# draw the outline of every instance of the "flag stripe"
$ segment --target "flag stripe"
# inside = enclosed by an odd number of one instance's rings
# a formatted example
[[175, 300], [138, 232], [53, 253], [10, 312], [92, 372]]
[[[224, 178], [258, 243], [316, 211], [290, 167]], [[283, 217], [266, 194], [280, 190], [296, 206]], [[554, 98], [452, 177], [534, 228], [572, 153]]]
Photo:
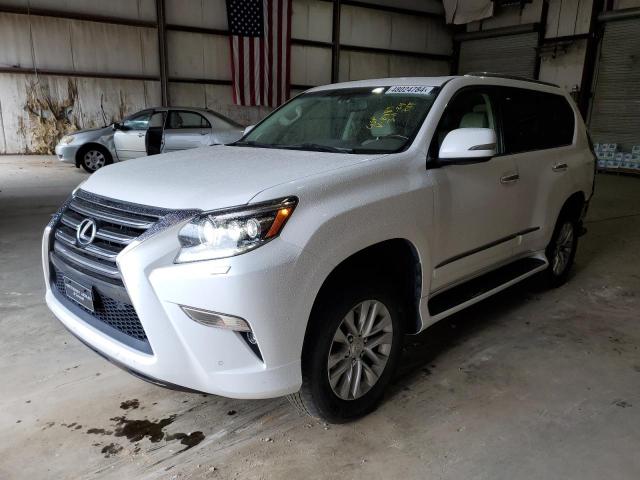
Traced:
[[266, 7], [267, 21], [265, 24], [265, 37], [267, 40], [268, 48], [267, 77], [268, 95], [266, 104], [270, 106], [274, 105], [272, 98], [273, 80], [273, 40], [272, 36], [273, 16], [272, 8], [274, 0], [266, 0]]

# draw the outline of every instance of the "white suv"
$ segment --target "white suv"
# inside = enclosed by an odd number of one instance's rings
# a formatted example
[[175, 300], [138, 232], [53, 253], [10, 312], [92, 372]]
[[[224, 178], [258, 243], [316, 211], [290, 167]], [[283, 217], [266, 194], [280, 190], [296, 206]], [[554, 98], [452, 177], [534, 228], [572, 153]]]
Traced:
[[271, 114], [234, 144], [183, 151], [110, 166], [91, 176], [60, 209], [45, 230], [42, 250], [48, 306], [69, 330], [92, 349], [133, 374], [160, 385], [246, 399], [288, 395], [301, 410], [337, 423], [369, 413], [379, 403], [400, 359], [403, 334], [416, 334], [435, 322], [539, 272], [551, 287], [564, 282], [572, 265], [585, 211], [593, 192], [595, 160], [583, 122], [572, 100], [558, 86], [480, 73], [461, 77], [375, 79], [317, 87], [295, 98]]

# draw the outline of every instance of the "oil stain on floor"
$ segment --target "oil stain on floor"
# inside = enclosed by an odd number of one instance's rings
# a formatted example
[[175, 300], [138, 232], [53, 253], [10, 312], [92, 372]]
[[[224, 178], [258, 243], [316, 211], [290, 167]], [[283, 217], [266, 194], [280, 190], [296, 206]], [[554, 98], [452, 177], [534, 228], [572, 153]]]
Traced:
[[[199, 431], [184, 433], [180, 432], [169, 434], [165, 432], [165, 428], [172, 424], [178, 418], [175, 414], [158, 420], [140, 419], [130, 419], [125, 415], [113, 417], [109, 420], [114, 421], [113, 429], [97, 428], [90, 428], [86, 430], [87, 434], [122, 437], [137, 445], [133, 452], [138, 452], [140, 448], [137, 443], [146, 438], [153, 443], [157, 443], [163, 440], [167, 442], [177, 440], [186, 447], [176, 453], [180, 453], [190, 449], [202, 442], [205, 438], [204, 432]], [[123, 446], [112, 442], [104, 446], [100, 443], [93, 446], [102, 446], [101, 453], [107, 458], [114, 456], [123, 451]], [[132, 399], [121, 402], [120, 406], [121, 410], [135, 410], [141, 407], [138, 399]]]

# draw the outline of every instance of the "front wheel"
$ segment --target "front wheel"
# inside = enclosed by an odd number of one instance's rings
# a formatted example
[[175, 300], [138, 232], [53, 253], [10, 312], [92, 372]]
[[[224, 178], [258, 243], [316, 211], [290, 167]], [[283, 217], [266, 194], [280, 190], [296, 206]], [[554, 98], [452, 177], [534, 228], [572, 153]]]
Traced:
[[546, 256], [550, 263], [544, 274], [547, 286], [554, 288], [564, 284], [567, 280], [576, 255], [578, 240], [578, 225], [576, 220], [567, 215], [562, 215], [558, 220], [550, 242], [546, 250]]
[[325, 295], [323, 300], [314, 311], [304, 347], [302, 366], [303, 383], [300, 392], [289, 396], [290, 401], [302, 412], [332, 423], [342, 423], [365, 415], [376, 408], [392, 378], [401, 353], [403, 337], [403, 328], [396, 299], [389, 287], [359, 287], [357, 292], [349, 293], [347, 288], [337, 290], [334, 295]]
[[111, 155], [104, 149], [97, 147], [90, 147], [81, 152], [81, 158], [80, 162], [85, 171], [89, 173], [93, 173], [104, 166], [108, 164], [112, 163]]

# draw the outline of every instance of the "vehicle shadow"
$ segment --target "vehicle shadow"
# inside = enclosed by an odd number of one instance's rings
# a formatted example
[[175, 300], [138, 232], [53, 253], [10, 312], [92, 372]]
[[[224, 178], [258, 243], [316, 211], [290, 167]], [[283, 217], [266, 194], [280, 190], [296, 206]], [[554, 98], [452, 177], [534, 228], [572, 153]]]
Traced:
[[534, 300], [545, 291], [540, 285], [539, 278], [534, 276], [464, 310], [444, 319], [429, 327], [418, 335], [405, 335], [405, 343], [399, 367], [393, 382], [388, 391], [388, 398], [392, 398], [403, 390], [430, 374], [439, 356], [488, 328], [509, 318], [510, 313], [521, 307], [524, 303]]

